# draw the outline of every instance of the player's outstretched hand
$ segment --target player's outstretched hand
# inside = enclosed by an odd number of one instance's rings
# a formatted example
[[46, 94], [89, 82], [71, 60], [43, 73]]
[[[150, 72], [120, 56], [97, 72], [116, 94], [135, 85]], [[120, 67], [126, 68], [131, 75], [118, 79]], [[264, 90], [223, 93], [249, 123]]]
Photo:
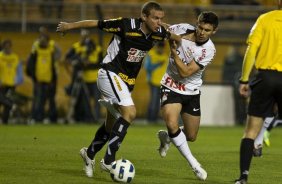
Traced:
[[172, 25], [162, 22], [161, 22], [160, 25], [163, 26], [166, 30]]
[[60, 22], [57, 27], [56, 32], [58, 32], [64, 34], [65, 34], [65, 33], [69, 28], [69, 23], [65, 22]]

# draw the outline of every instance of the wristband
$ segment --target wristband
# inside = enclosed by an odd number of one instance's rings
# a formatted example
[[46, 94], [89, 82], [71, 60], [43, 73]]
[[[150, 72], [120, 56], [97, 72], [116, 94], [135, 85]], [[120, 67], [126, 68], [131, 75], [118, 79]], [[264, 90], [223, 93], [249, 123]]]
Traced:
[[248, 84], [249, 82], [250, 81], [245, 81], [239, 80], [239, 83], [242, 84]]

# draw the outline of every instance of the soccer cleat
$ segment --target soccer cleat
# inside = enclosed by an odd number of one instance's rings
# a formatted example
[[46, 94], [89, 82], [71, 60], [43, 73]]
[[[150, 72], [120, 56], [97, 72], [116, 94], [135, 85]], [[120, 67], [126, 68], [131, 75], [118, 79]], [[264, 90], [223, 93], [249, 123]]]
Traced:
[[160, 143], [160, 145], [158, 149], [159, 151], [159, 153], [161, 157], [165, 157], [170, 146], [170, 142], [171, 142], [169, 137], [167, 131], [161, 130], [157, 133]]
[[121, 115], [119, 112], [114, 106], [113, 102], [109, 100], [105, 99], [99, 99], [98, 102], [105, 107], [106, 107], [106, 109], [117, 119], [122, 116]]
[[247, 180], [245, 179], [237, 179], [236, 181], [235, 179], [235, 184], [247, 184]]
[[264, 137], [263, 138], [264, 143], [268, 148], [270, 145], [270, 138], [269, 140], [270, 136], [270, 132], [266, 130], [264, 133]]
[[193, 171], [196, 177], [200, 180], [201, 180], [205, 181], [207, 178], [207, 173], [201, 166], [201, 165], [198, 166], [193, 168]]
[[84, 147], [80, 150], [80, 154], [85, 164], [84, 166], [84, 170], [87, 176], [89, 177], [93, 177], [94, 168], [95, 164], [95, 159], [91, 160], [87, 155], [87, 149], [88, 148]]
[[103, 158], [100, 162], [100, 166], [101, 170], [108, 172], [110, 172], [112, 168], [111, 164], [107, 165], [107, 163], [106, 165]]
[[256, 157], [262, 157], [262, 145], [260, 144], [256, 146], [255, 146], [253, 150], [253, 156]]

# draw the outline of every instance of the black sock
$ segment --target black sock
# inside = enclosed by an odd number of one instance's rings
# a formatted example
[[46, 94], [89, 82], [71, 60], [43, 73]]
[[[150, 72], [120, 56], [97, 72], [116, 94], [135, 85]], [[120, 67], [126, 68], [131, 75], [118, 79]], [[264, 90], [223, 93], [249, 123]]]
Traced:
[[110, 134], [106, 131], [105, 124], [104, 122], [97, 131], [95, 135], [95, 137], [92, 142], [89, 146], [87, 150], [87, 156], [91, 159], [93, 160], [97, 152], [101, 150], [102, 148], [106, 143], [109, 139]]
[[176, 133], [172, 134], [169, 132], [168, 133], [169, 137], [171, 138], [175, 138], [176, 137], [181, 133], [182, 129], [179, 128]]
[[245, 138], [241, 140], [240, 153], [240, 179], [248, 179], [249, 170], [253, 154], [254, 142], [254, 140], [253, 139]]
[[107, 147], [106, 153], [104, 158], [105, 164], [109, 165], [110, 164], [114, 161], [115, 161], [115, 155], [119, 148], [127, 132], [127, 129], [129, 126], [131, 124], [121, 117], [118, 119], [117, 119], [112, 129], [109, 140], [108, 145], [108, 149]]

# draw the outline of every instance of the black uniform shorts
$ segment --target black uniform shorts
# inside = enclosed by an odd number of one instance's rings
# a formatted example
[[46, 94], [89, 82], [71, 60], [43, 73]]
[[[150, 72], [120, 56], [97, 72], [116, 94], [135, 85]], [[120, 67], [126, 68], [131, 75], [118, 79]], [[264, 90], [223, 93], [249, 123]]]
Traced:
[[194, 116], [199, 116], [201, 115], [200, 102], [200, 94], [194, 95], [185, 95], [177, 93], [169, 89], [164, 86], [161, 86], [160, 90], [161, 100], [161, 106], [163, 106], [167, 104], [179, 103], [182, 104], [182, 109], [181, 113], [186, 113], [190, 114]]
[[254, 79], [250, 83], [251, 93], [250, 100], [248, 108], [248, 114], [254, 116], [266, 118], [265, 117], [273, 116], [273, 112], [274, 104], [277, 103], [278, 107], [278, 113], [281, 119], [282, 111], [282, 72], [280, 72], [272, 70], [259, 70], [257, 74]]

